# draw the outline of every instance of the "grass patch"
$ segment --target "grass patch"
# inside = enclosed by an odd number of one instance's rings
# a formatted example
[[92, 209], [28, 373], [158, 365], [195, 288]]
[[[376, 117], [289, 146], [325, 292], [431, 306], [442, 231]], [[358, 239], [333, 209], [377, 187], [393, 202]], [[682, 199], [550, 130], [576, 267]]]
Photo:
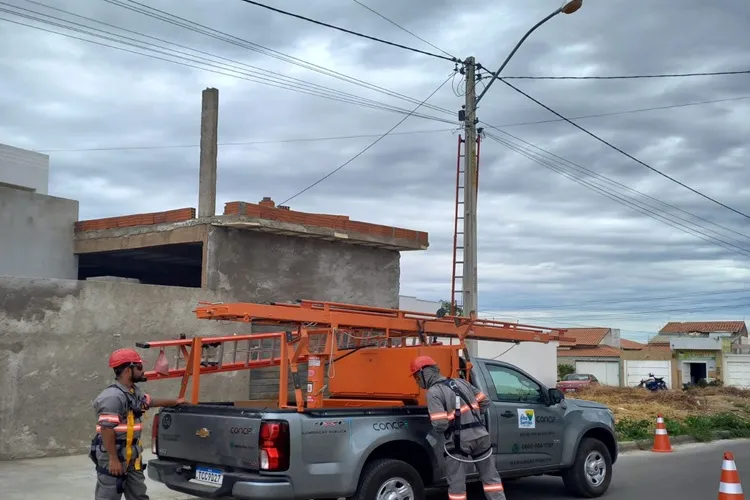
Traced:
[[[665, 417], [665, 424], [669, 435], [673, 437], [687, 435], [701, 441], [711, 441], [713, 431], [727, 431], [734, 437], [750, 437], [750, 419], [744, 418], [732, 413], [721, 413], [712, 415], [691, 415], [682, 420]], [[616, 422], [616, 429], [619, 440], [626, 441], [645, 440], [654, 438], [655, 421], [646, 419], [637, 419], [623, 418]]]

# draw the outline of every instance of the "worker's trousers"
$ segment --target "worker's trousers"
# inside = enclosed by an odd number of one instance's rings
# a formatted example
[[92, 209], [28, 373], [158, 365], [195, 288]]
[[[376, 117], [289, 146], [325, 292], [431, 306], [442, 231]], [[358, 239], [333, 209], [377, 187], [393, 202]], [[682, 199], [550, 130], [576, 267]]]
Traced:
[[[461, 441], [461, 453], [452, 450], [450, 454], [460, 459], [473, 461], [486, 456], [486, 459], [474, 463], [479, 474], [487, 500], [506, 500], [501, 478], [496, 468], [494, 458], [491, 452], [491, 440], [489, 436], [470, 441]], [[446, 477], [449, 485], [448, 496], [449, 500], [467, 500], [466, 487], [466, 467], [470, 464], [459, 461], [447, 456], [445, 460]]]
[[[97, 482], [95, 490], [95, 500], [121, 500], [124, 494], [125, 500], [150, 500], [145, 482], [145, 477], [143, 471], [138, 471], [130, 469], [126, 476], [122, 476], [116, 477], [101, 473], [97, 473]], [[118, 481], [120, 481], [123, 493], [118, 492]]]

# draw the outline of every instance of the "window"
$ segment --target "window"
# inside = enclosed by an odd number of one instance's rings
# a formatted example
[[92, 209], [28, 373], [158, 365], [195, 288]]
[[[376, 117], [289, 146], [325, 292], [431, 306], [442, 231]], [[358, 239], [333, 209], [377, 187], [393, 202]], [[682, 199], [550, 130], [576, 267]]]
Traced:
[[497, 400], [505, 402], [534, 403], [539, 403], [543, 401], [541, 387], [535, 382], [526, 376], [510, 368], [497, 365], [489, 365], [487, 366], [497, 394]]

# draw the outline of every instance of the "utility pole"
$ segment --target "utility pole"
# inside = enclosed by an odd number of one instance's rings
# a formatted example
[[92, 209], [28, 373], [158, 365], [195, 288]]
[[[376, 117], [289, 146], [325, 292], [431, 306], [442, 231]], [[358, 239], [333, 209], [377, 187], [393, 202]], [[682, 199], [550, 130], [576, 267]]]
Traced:
[[[475, 57], [468, 57], [464, 63], [464, 68], [466, 83], [464, 118], [465, 146], [464, 169], [463, 175], [464, 183], [464, 221], [463, 228], [464, 232], [463, 245], [463, 316], [469, 316], [478, 314], [477, 287], [477, 181], [478, 177], [477, 162], [476, 73]], [[478, 347], [475, 340], [471, 340], [466, 342], [470, 357], [477, 356]]]
[[219, 97], [218, 88], [205, 88], [202, 93], [202, 106], [200, 136], [199, 196], [198, 211], [198, 217], [211, 217], [215, 215], [216, 207], [217, 167], [218, 143], [218, 117]]

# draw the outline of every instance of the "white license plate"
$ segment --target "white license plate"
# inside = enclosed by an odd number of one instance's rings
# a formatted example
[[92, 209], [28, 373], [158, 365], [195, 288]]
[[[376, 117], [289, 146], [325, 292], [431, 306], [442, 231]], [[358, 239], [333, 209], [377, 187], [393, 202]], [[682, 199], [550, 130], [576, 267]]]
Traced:
[[223, 481], [223, 472], [219, 470], [200, 467], [196, 467], [195, 476], [194, 480], [199, 483], [216, 486], [222, 485]]
[[567, 388], [567, 392], [576, 392], [576, 389], [572, 388], [568, 389]]

